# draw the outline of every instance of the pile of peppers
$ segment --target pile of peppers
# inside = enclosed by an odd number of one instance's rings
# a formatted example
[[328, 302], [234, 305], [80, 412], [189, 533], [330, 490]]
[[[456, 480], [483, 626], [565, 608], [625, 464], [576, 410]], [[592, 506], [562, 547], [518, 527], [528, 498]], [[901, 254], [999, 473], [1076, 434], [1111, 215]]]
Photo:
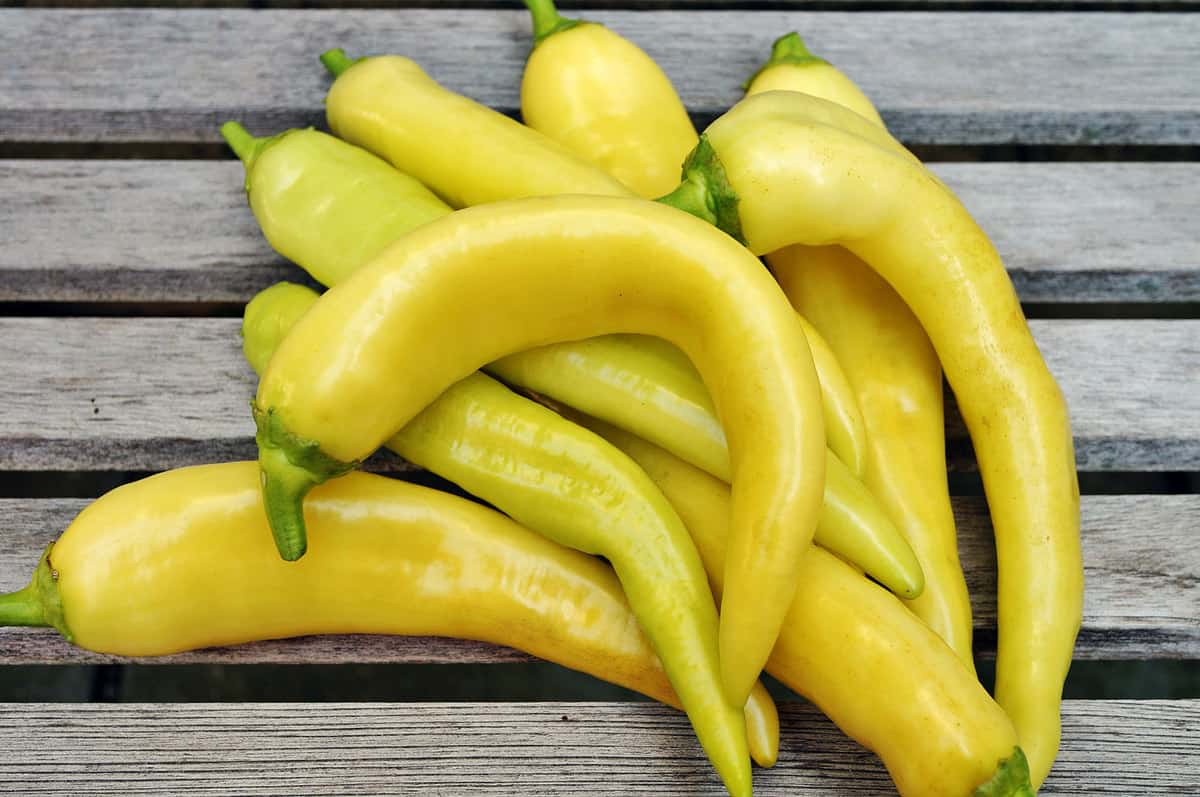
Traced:
[[[902, 795], [1032, 795], [1049, 772], [1059, 744], [1059, 702], [1082, 612], [1078, 490], [1066, 404], [1037, 350], [1000, 257], [954, 194], [889, 134], [873, 104], [848, 78], [788, 33], [745, 87], [747, 96], [699, 135], [668, 78], [639, 47], [601, 25], [561, 17], [549, 0], [529, 0], [534, 42], [521, 85], [522, 124], [443, 88], [406, 57], [320, 56], [333, 79], [325, 104], [332, 135], [307, 128], [258, 139], [232, 121], [221, 132], [245, 167], [248, 202], [269, 243], [328, 291], [282, 282], [248, 303], [242, 329], [245, 357], [261, 378], [253, 406], [260, 460], [182, 468], [120, 487], [87, 507], [43, 556], [28, 587], [0, 597], [0, 624], [53, 626], [77, 646], [135, 657], [316, 633], [374, 633], [451, 636], [506, 644], [681, 707], [730, 795], [751, 795], [752, 762], [769, 768], [779, 753], [778, 713], [758, 677], [764, 670], [820, 707], [842, 730], [880, 756]], [[971, 613], [947, 487], [942, 374], [953, 390], [974, 444], [994, 524], [999, 570], [997, 675], [994, 700], [974, 675]], [[357, 470], [380, 446], [447, 479], [489, 505]]]

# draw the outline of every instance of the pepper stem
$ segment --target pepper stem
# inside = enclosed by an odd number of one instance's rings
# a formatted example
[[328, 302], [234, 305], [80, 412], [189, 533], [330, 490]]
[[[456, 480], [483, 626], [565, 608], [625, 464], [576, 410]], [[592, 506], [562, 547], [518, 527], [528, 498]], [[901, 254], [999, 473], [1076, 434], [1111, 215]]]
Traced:
[[755, 80], [764, 72], [773, 67], [784, 64], [800, 65], [825, 63], [824, 60], [812, 54], [798, 33], [790, 32], [777, 39], [773, 44], [770, 58], [742, 85], [743, 90], [748, 90]]
[[673, 191], [655, 201], [677, 208], [712, 224], [744, 245], [738, 209], [739, 198], [728, 180], [722, 163], [706, 136], [701, 134], [698, 145], [688, 156], [683, 165], [681, 184]]
[[268, 139], [254, 137], [237, 121], [228, 121], [221, 126], [220, 131], [225, 141], [245, 166], [247, 171], [251, 168], [253, 162], [260, 152], [263, 145]]
[[535, 48], [550, 36], [582, 24], [582, 20], [569, 19], [561, 16], [552, 0], [524, 0], [525, 5], [531, 13]]
[[297, 561], [307, 552], [306, 528], [303, 513], [303, 498], [319, 482], [308, 471], [291, 463], [284, 451], [275, 447], [260, 445], [259, 458], [264, 504], [269, 524], [280, 556], [286, 561]]
[[353, 65], [365, 59], [364, 58], [350, 59], [342, 48], [335, 48], [322, 53], [319, 57], [320, 61], [333, 76], [337, 78]]
[[26, 587], [14, 592], [0, 595], [0, 626], [47, 626], [51, 624], [46, 618], [42, 602], [35, 581], [31, 581]]
[[991, 779], [974, 790], [971, 797], [1035, 797], [1035, 792], [1031, 783], [1027, 759], [1020, 747], [1015, 747], [1012, 755], [1000, 762], [996, 771]]

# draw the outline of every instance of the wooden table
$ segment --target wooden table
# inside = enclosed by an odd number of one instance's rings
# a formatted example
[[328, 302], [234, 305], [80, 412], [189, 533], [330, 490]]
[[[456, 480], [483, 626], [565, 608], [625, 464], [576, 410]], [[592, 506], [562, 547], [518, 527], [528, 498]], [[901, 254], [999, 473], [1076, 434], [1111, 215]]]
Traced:
[[[1200, 659], [1200, 260], [1200, 17], [1192, 0], [1077, 3], [1069, 0], [928, 4], [906, 0], [828, 0], [814, 13], [799, 3], [688, 2], [681, 10], [632, 10], [665, 3], [617, 0], [625, 9], [588, 14], [636, 40], [665, 67], [701, 125], [729, 106], [775, 36], [792, 29], [862, 84], [896, 134], [931, 162], [993, 236], [1027, 306], [1035, 335], [1071, 406], [1081, 476], [1087, 595], [1077, 660]], [[334, 10], [203, 8], [118, 9], [0, 8], [0, 374], [0, 473], [11, 497], [0, 501], [0, 588], [21, 586], [40, 551], [86, 502], [47, 497], [67, 475], [141, 472], [252, 455], [252, 374], [240, 357], [237, 315], [255, 290], [301, 273], [268, 250], [244, 204], [240, 169], [218, 141], [217, 125], [232, 117], [259, 134], [321, 122], [326, 77], [314, 58], [323, 49], [407, 53], [447, 85], [512, 114], [530, 33], [526, 15], [481, 1], [482, 8]], [[682, 715], [648, 703], [0, 704], [0, 792], [31, 794], [235, 793], [240, 794], [722, 794]], [[1044, 794], [1200, 794], [1200, 700], [1072, 700], [1064, 705], [1064, 748]], [[891, 791], [882, 766], [806, 705], [784, 706], [781, 762], [755, 775], [758, 795], [850, 795]], [[443, 640], [345, 637], [286, 641], [170, 657], [187, 662], [523, 662], [523, 654], [480, 644]], [[994, 558], [982, 499], [956, 498], [981, 657], [994, 656]], [[69, 646], [46, 629], [0, 631], [0, 664], [110, 662]], [[956, 484], [970, 494], [972, 461], [960, 421], [952, 411], [948, 425]]]

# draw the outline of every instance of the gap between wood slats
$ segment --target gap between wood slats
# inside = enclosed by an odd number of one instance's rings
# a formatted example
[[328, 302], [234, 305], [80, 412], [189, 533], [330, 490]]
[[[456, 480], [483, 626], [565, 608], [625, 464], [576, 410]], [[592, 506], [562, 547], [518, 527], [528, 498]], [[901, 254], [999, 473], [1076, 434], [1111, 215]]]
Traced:
[[[1200, 145], [1043, 145], [1017, 144], [943, 145], [902, 142], [926, 163], [994, 162], [1200, 162]], [[160, 141], [128, 142], [68, 142], [8, 141], [0, 140], [0, 159], [29, 160], [63, 160], [86, 159], [109, 160], [232, 160], [233, 156], [224, 144], [214, 142]], [[701, 130], [713, 121], [714, 116], [697, 114], [692, 116], [696, 127]], [[325, 130], [323, 119], [313, 118], [308, 124]], [[510, 110], [506, 113], [517, 119], [517, 112]]]
[[[1172, 12], [1195, 10], [1200, 7], [1196, 0], [567, 0], [555, 4], [562, 11], [589, 10], [635, 10], [858, 11], [1051, 11]], [[501, 0], [454, 0], [450, 3], [440, 3], [435, 0], [90, 0], [0, 0], [0, 7], [63, 8], [178, 8], [293, 9], [329, 8], [336, 9], [521, 9], [521, 3]]]
[[[25, 302], [0, 302], [0, 318], [45, 317], [68, 318], [242, 318], [246, 304], [239, 302], [57, 302], [47, 301]], [[1119, 319], [1123, 320], [1200, 319], [1200, 302], [1081, 302], [1027, 303], [1022, 305], [1026, 318], [1033, 320], [1056, 319]]]

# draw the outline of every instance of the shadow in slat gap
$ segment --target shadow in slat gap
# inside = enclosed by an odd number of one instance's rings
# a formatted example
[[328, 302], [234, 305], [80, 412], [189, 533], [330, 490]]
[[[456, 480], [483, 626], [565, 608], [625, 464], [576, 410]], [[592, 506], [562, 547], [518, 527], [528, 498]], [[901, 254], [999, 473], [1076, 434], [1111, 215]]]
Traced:
[[[51, 317], [72, 318], [105, 317], [154, 318], [194, 318], [201, 317], [242, 318], [245, 305], [240, 302], [135, 302], [131, 301], [59, 302], [48, 301], [26, 302], [0, 302], [0, 317]], [[1037, 302], [1022, 305], [1028, 319], [1200, 319], [1200, 302], [1060, 303]]]
[[[1200, 5], [1196, 0], [1178, 0], [1174, 2], [1127, 0], [976, 0], [928, 0], [790, 0], [565, 0], [556, 4], [562, 10], [582, 9], [627, 10], [714, 10], [757, 11], [761, 10], [830, 11], [1030, 11], [1046, 11], [1175, 12], [1199, 9]], [[288, 8], [379, 9], [417, 8], [514, 9], [524, 8], [518, 3], [495, 0], [458, 0], [451, 5], [428, 0], [347, 0], [340, 2], [311, 0], [151, 0], [0, 0], [0, 6], [55, 8], [185, 8], [284, 9]]]
[[[0, 498], [81, 498], [86, 499], [97, 498], [118, 486], [150, 476], [153, 472], [123, 471], [0, 471]], [[1104, 472], [1082, 472], [1078, 474], [1081, 493], [1085, 495], [1167, 495], [1200, 493], [1200, 472], [1183, 471], [1143, 472], [1108, 471]], [[479, 500], [452, 483], [424, 470], [397, 472], [391, 469], [370, 468], [372, 461], [368, 461], [366, 470], [386, 471], [385, 475], [451, 493], [474, 500]], [[978, 472], [954, 470], [948, 474], [951, 495], [969, 497], [985, 495]]]
[[[548, 662], [513, 664], [174, 665], [19, 665], [0, 667], [0, 702], [269, 702], [644, 701], [644, 696]], [[1076, 661], [1072, 667], [1063, 692], [1068, 699], [1200, 699], [1200, 661]], [[763, 680], [777, 701], [790, 702], [802, 699], [770, 677]], [[976, 661], [982, 682], [990, 688], [994, 679], [994, 661], [982, 659]]]
[[[1200, 145], [1128, 145], [1006, 144], [952, 145], [903, 142], [925, 162], [1097, 162], [1106, 161], [1159, 162], [1200, 162]], [[206, 160], [233, 159], [233, 155], [224, 144], [216, 142], [28, 142], [0, 140], [0, 159], [74, 160], [83, 159], [128, 160]], [[699, 130], [705, 128], [715, 117], [698, 115], [693, 118]], [[514, 111], [503, 109], [511, 116], [516, 116]]]

